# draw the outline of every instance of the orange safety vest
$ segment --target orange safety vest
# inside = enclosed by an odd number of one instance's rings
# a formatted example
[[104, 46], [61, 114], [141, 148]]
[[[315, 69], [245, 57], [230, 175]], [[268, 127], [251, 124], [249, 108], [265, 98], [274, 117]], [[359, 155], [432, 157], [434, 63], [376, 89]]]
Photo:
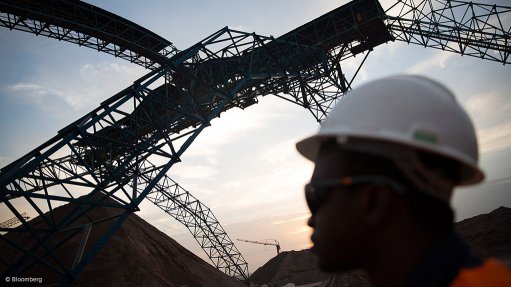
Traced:
[[494, 259], [486, 259], [482, 265], [468, 268], [466, 267], [461, 269], [456, 277], [449, 287], [511, 287], [511, 269]]

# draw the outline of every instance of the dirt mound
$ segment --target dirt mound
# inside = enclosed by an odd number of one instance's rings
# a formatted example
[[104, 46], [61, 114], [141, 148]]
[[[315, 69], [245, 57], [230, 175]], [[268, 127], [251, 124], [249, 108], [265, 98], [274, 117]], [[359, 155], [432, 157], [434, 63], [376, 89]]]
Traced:
[[268, 285], [268, 287], [280, 287], [292, 282], [297, 286], [308, 284], [311, 286], [326, 287], [346, 286], [357, 287], [370, 287], [366, 274], [360, 271], [356, 271], [336, 274], [333, 276], [319, 270], [317, 266], [317, 257], [308, 249], [300, 251], [289, 251], [283, 252], [270, 260], [264, 265], [256, 270], [250, 277], [250, 281], [258, 285]]
[[[92, 262], [79, 274], [77, 286], [206, 286], [237, 287], [246, 286], [242, 283], [226, 275], [187, 250], [172, 239], [133, 213], [99, 252]], [[74, 259], [74, 253], [81, 239], [81, 235], [74, 237], [65, 244], [57, 249], [57, 254], [69, 267]], [[43, 266], [35, 265], [24, 275], [34, 277], [43, 277], [43, 285], [54, 282], [59, 279]], [[115, 208], [98, 207], [87, 214], [93, 221], [118, 215], [120, 210]], [[98, 240], [108, 230], [109, 224], [99, 223], [93, 226], [89, 239], [89, 245]], [[18, 258], [21, 254], [5, 244], [2, 239], [0, 243], [0, 252], [2, 259], [7, 258], [14, 262], [13, 258]], [[6, 238], [14, 238], [27, 247], [33, 244], [31, 237], [20, 238], [24, 234], [6, 234]], [[69, 204], [55, 209], [55, 217], [60, 218], [73, 207]], [[40, 218], [36, 218], [30, 221], [33, 228], [48, 227]], [[63, 234], [54, 238], [51, 242], [64, 238]], [[78, 223], [85, 223], [86, 219], [81, 218]], [[4, 266], [1, 266], [0, 273], [5, 272]]]
[[288, 283], [293, 283], [298, 285], [317, 282], [326, 280], [329, 276], [327, 274], [320, 271], [317, 267], [317, 259], [315, 255], [310, 252], [310, 250], [303, 250], [301, 251], [291, 251], [283, 252], [270, 260], [263, 266], [257, 269], [250, 277], [250, 281], [251, 281], [257, 284], [266, 284], [271, 287], [276, 286], [282, 286]]
[[461, 235], [472, 247], [475, 253], [483, 257], [495, 257], [502, 261], [511, 267], [511, 208], [504, 207], [500, 207], [488, 214], [482, 214], [456, 223], [456, 228]]
[[[323, 281], [320, 285], [313, 285], [324, 287], [369, 287], [371, 286], [365, 273], [358, 271], [328, 275], [318, 270], [316, 256], [308, 250], [283, 252], [255, 271], [250, 278], [256, 284], [266, 284], [271, 287], [276, 286], [282, 286], [288, 283], [293, 283], [297, 285], [310, 284]], [[479, 215], [469, 219], [464, 220], [455, 224], [455, 228], [461, 235], [472, 247], [476, 253], [483, 257], [496, 257], [505, 263], [511, 266], [511, 208], [501, 207], [488, 214]]]

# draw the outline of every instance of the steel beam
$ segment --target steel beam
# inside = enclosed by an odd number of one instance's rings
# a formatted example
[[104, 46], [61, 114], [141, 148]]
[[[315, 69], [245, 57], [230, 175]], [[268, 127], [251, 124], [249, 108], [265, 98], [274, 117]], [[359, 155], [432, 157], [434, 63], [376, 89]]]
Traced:
[[128, 20], [100, 8], [81, 1], [55, 0], [26, 0], [22, 1], [10, 0], [1, 0], [0, 5], [0, 25], [8, 28], [27, 32], [69, 42], [113, 55], [150, 69], [156, 68], [164, 64], [168, 58], [178, 52], [171, 42], [156, 34]]
[[506, 64], [511, 63], [510, 55], [511, 51], [511, 7], [454, 0], [428, 0], [420, 1], [405, 0], [397, 2], [387, 9], [385, 19], [387, 26], [396, 40], [427, 47]]

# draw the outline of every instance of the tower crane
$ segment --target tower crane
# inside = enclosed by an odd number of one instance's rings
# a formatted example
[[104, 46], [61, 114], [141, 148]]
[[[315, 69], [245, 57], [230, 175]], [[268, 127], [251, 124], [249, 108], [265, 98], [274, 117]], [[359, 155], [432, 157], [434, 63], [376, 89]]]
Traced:
[[[17, 217], [13, 217], [0, 223], [0, 232], [8, 230], [5, 228], [8, 228], [18, 224], [21, 222]], [[22, 218], [25, 220], [31, 219], [30, 218], [27, 213], [28, 212], [24, 212], [20, 214], [21, 218]]]
[[[187, 227], [216, 267], [229, 275], [248, 279], [248, 265], [210, 209], [169, 177], [168, 173], [203, 130], [222, 113], [236, 107], [243, 109], [257, 103], [259, 97], [271, 94], [305, 108], [320, 123], [332, 107], [352, 86], [353, 81], [372, 50], [385, 43], [399, 41], [504, 64], [511, 64], [511, 7], [456, 0], [396, 0], [385, 8], [376, 0], [353, 0], [277, 38], [223, 28], [184, 50], [179, 50], [169, 41], [142, 27], [119, 16], [84, 2], [65, 0], [0, 0], [0, 26], [66, 41], [119, 57], [147, 68], [149, 72], [131, 85], [100, 104], [94, 109], [62, 129], [52, 138], [0, 170], [0, 213], [16, 217], [22, 224], [21, 228], [4, 228], [8, 236], [1, 236], [0, 243], [8, 246], [0, 255], [0, 262], [9, 262], [0, 267], [0, 277], [28, 275], [34, 266], [43, 266], [49, 279], [45, 283], [59, 282], [70, 286], [132, 213], [138, 210], [142, 200], [147, 199]], [[84, 239], [97, 224], [101, 224], [102, 233], [82, 250], [70, 243], [72, 238], [82, 235]], [[341, 64], [345, 60], [356, 56], [362, 60], [358, 69], [349, 75]], [[41, 220], [41, 226], [35, 226], [23, 217], [21, 211], [29, 205]], [[117, 215], [105, 218], [92, 218], [88, 215], [97, 207], [112, 209]], [[72, 208], [57, 217], [56, 207], [71, 202]], [[75, 262], [62, 261], [63, 253], [75, 252]], [[83, 229], [84, 219], [93, 227]]]
[[[261, 241], [257, 241], [241, 239], [236, 239], [239, 241], [240, 241], [257, 244], [266, 245], [275, 246], [277, 251], [277, 255], [280, 254], [280, 248], [281, 250], [280, 243], [275, 239], [267, 239], [263, 242]], [[268, 242], [269, 241], [271, 242]]]

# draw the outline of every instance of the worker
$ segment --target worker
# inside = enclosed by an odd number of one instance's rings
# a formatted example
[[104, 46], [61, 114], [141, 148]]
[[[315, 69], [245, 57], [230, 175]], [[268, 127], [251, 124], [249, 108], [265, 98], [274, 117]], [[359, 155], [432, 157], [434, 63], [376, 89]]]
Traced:
[[297, 143], [297, 151], [316, 164], [311, 179], [305, 188], [305, 196], [312, 215], [307, 223], [314, 229], [311, 238], [313, 244], [312, 251], [317, 254], [320, 268], [328, 273], [360, 269], [365, 270], [374, 287], [391, 286], [449, 286], [458, 287], [481, 286], [511, 286], [511, 270], [495, 259], [482, 259], [473, 254], [469, 247], [453, 230], [454, 215], [449, 203], [455, 187], [481, 182], [485, 177], [478, 165], [478, 148], [474, 128], [468, 116], [448, 89], [434, 81], [423, 77], [406, 75], [386, 78], [366, 84], [345, 95], [333, 109], [321, 126], [318, 133]]

